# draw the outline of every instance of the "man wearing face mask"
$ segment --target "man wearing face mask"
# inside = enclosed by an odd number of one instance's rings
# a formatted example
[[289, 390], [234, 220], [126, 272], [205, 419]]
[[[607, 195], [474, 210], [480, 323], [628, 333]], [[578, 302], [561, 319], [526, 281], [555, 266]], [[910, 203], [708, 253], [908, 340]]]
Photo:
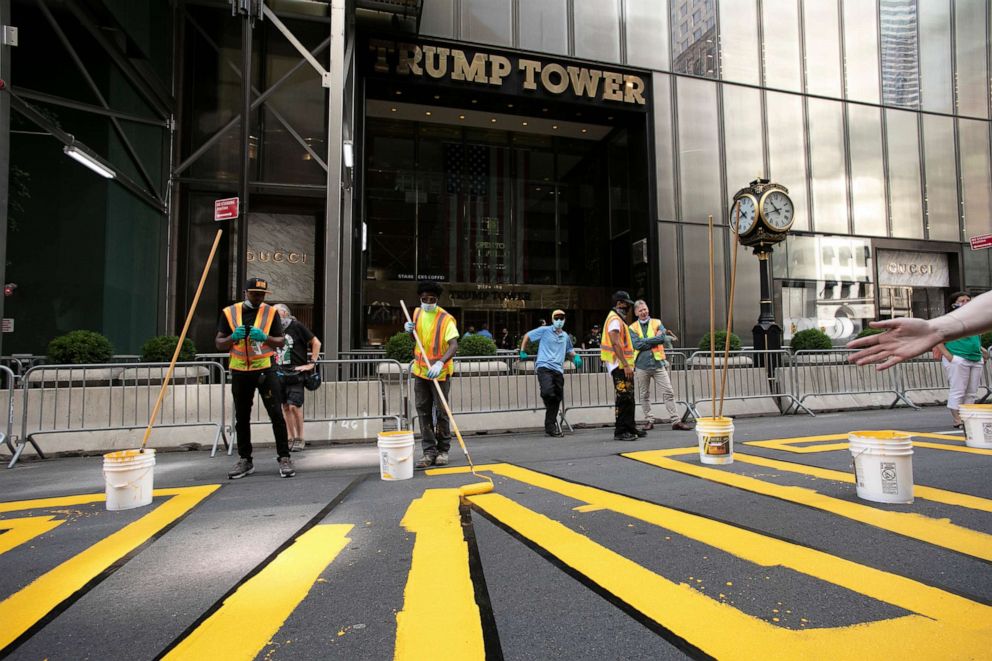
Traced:
[[438, 397], [432, 379], [437, 381], [446, 399], [450, 390], [450, 377], [454, 371], [452, 359], [457, 350], [459, 335], [454, 318], [437, 304], [442, 291], [441, 285], [432, 281], [420, 281], [417, 288], [420, 304], [413, 312], [412, 321], [405, 322], [404, 331], [410, 333], [417, 333], [427, 354], [423, 355], [418, 345], [415, 351], [415, 358], [413, 366], [415, 405], [422, 429], [422, 456], [415, 465], [419, 469], [434, 465], [441, 466], [448, 464], [451, 437], [450, 422]]
[[600, 341], [601, 345], [600, 357], [607, 372], [612, 376], [615, 392], [615, 423], [614, 440], [633, 441], [646, 435], [645, 431], [637, 429], [635, 421], [635, 403], [633, 378], [634, 370], [634, 355], [630, 330], [626, 322], [626, 318], [634, 302], [626, 291], [616, 291], [612, 297], [614, 307], [607, 316]]
[[276, 350], [284, 346], [283, 330], [274, 308], [263, 302], [268, 289], [268, 282], [260, 278], [248, 278], [245, 287], [245, 300], [227, 307], [222, 311], [215, 340], [216, 349], [230, 352], [231, 385], [235, 412], [235, 427], [240, 460], [228, 474], [229, 479], [240, 479], [254, 472], [251, 438], [251, 415], [256, 389], [259, 393], [271, 423], [277, 451], [280, 476], [287, 478], [296, 475], [289, 454], [287, 427], [282, 412], [282, 394], [272, 359]]
[[655, 420], [652, 415], [650, 389], [653, 381], [670, 416], [666, 422], [672, 422], [672, 430], [692, 430], [693, 427], [681, 421], [674, 402], [674, 393], [667, 367], [666, 349], [671, 349], [673, 337], [659, 319], [651, 318], [649, 309], [645, 301], [639, 300], [634, 303], [634, 313], [637, 319], [629, 326], [633, 343], [635, 368], [634, 379], [638, 398], [647, 421], [643, 430], [653, 430]]
[[582, 358], [575, 353], [569, 334], [563, 330], [566, 317], [564, 310], [557, 309], [552, 312], [552, 326], [540, 326], [526, 333], [521, 340], [519, 355], [521, 360], [527, 359], [526, 345], [531, 341], [539, 343], [535, 369], [539, 385], [541, 397], [544, 402], [546, 409], [544, 428], [546, 436], [557, 437], [563, 436], [558, 420], [558, 415], [563, 398], [564, 374], [563, 363], [567, 356], [578, 369], [582, 366]]

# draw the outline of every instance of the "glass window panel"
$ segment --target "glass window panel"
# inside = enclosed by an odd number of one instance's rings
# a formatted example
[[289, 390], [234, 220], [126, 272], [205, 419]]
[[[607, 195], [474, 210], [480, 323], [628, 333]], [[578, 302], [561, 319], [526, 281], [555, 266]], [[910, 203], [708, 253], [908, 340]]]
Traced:
[[455, 0], [424, 0], [420, 29], [420, 33], [425, 36], [455, 38], [454, 9]]
[[509, 46], [512, 42], [512, 5], [511, 0], [462, 0], [460, 16], [461, 20], [461, 39], [474, 42]]
[[[683, 334], [678, 326], [684, 318], [679, 301], [679, 291], [681, 278], [680, 267], [680, 251], [678, 242], [679, 224], [663, 222], [658, 224], [658, 254], [661, 282], [660, 319], [681, 338]], [[691, 343], [687, 339], [678, 343], [684, 345]]]
[[881, 121], [881, 111], [876, 107], [849, 104], [847, 108], [850, 145], [852, 206], [855, 234], [887, 236]]
[[957, 176], [954, 141], [953, 119], [949, 117], [922, 115], [923, 125], [927, 221], [930, 239], [960, 241], [957, 187]]
[[808, 93], [837, 97], [841, 96], [840, 45], [838, 6], [836, 0], [804, 0], [804, 31], [806, 48], [805, 57], [806, 85]]
[[766, 92], [768, 132], [769, 162], [769, 176], [772, 180], [787, 187], [795, 208], [795, 219], [793, 228], [797, 230], [810, 230], [810, 218], [808, 210], [806, 145], [802, 103], [802, 97], [797, 95], [773, 92]]
[[797, 0], [765, 0], [761, 3], [764, 40], [762, 51], [765, 82], [768, 87], [796, 91], [801, 91], [801, 83], [799, 31], [799, 18]]
[[966, 238], [992, 232], [992, 173], [989, 160], [989, 126], [987, 122], [961, 119], [958, 124], [959, 140], [959, 150], [961, 157], [961, 176], [964, 216], [964, 234]]
[[883, 104], [918, 108], [919, 100], [919, 89], [917, 47], [917, 0], [880, 0], [880, 19], [882, 82]]
[[921, 105], [924, 110], [949, 113], [953, 112], [951, 57], [950, 0], [928, 0], [919, 5], [919, 21], [921, 93]]
[[965, 249], [964, 254], [965, 276], [965, 286], [970, 289], [987, 289], [992, 288], [992, 255], [992, 250], [984, 250], [974, 251]]
[[575, 56], [602, 61], [615, 62], [620, 60], [619, 9], [619, 0], [573, 0]]
[[654, 132], [656, 163], [658, 219], [676, 220], [674, 173], [671, 95], [671, 76], [657, 73], [652, 76], [652, 84], [654, 108]]
[[367, 162], [365, 182], [368, 257], [368, 268], [376, 274], [376, 280], [414, 279], [417, 273], [416, 242], [409, 239], [416, 233], [417, 208], [415, 145], [415, 125], [410, 122], [392, 122], [384, 120], [370, 120], [367, 129], [371, 137], [367, 144], [366, 158]]
[[665, 2], [657, 0], [626, 0], [625, 12], [627, 51], [627, 63], [636, 66], [648, 67], [654, 69], [669, 69], [668, 20]]
[[720, 174], [716, 166], [719, 162], [718, 125], [715, 83], [689, 78], [677, 78], [679, 154], [680, 164], [680, 192], [682, 221], [696, 223], [706, 223], [708, 214], [712, 214], [716, 220], [722, 219], [721, 209]]
[[758, 57], [757, 4], [748, 2], [723, 2], [719, 3], [720, 25], [724, 27], [719, 34], [721, 77], [726, 80], [754, 84], [760, 84]]
[[760, 97], [760, 90], [732, 85], [723, 85], [724, 136], [727, 189], [727, 199], [725, 205], [729, 208], [731, 195], [765, 172], [763, 157], [763, 148]]
[[917, 113], [888, 109], [886, 113], [886, 126], [892, 236], [902, 238], [923, 238], [921, 177], [919, 158], [920, 152]]
[[518, 18], [519, 22], [518, 31], [521, 49], [560, 54], [567, 54], [567, 11], [566, 0], [530, 0], [519, 4]]
[[[683, 225], [681, 228], [683, 253], [682, 273], [687, 274], [684, 278], [684, 299], [687, 303], [685, 313], [686, 334], [683, 339], [685, 345], [696, 345], [703, 336], [709, 332], [709, 306], [704, 303], [710, 300], [709, 283], [709, 267], [708, 228], [704, 226]], [[725, 293], [725, 254], [722, 228], [715, 228], [713, 237], [714, 249], [714, 305], [718, 328], [723, 328], [726, 320], [725, 303], [727, 299]], [[749, 344], [749, 334], [743, 334], [744, 344]], [[738, 269], [742, 269], [743, 265], [739, 262]]]
[[858, 0], [844, 2], [844, 33], [846, 92], [848, 99], [877, 103], [879, 99], [879, 73], [877, 3], [873, 0]]
[[671, 0], [671, 40], [673, 59], [672, 68], [674, 72], [714, 78], [717, 76], [716, 23], [716, 13], [714, 0]]
[[840, 103], [831, 101], [808, 98], [809, 117], [811, 189], [813, 228], [820, 232], [848, 234], [845, 174], [843, 120]]
[[988, 0], [956, 0], [954, 5], [956, 30], [955, 36], [957, 72], [957, 92], [958, 114], [988, 118], [989, 88], [987, 58]]

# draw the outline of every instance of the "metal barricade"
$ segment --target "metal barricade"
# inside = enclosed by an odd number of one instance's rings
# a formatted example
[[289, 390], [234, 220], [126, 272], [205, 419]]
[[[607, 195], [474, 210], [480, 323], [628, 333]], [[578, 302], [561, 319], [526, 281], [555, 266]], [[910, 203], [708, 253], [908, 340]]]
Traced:
[[5, 445], [13, 455], [16, 451], [13, 433], [15, 398], [16, 384], [17, 382], [15, 373], [8, 366], [0, 365], [0, 397], [6, 394], [6, 402], [4, 408], [6, 412], [6, 423], [0, 426], [0, 444]]
[[[897, 386], [902, 395], [909, 399], [907, 393], [911, 392], [934, 391], [943, 391], [943, 401], [946, 401], [946, 395], [950, 385], [941, 361], [932, 359], [929, 353], [916, 358], [904, 361], [891, 370], [895, 372]], [[985, 402], [990, 396], [990, 374], [988, 361], [983, 361], [981, 378], [982, 382], [979, 386], [979, 391], [984, 390], [984, 394], [975, 400], [980, 403]]]
[[[787, 350], [755, 350], [732, 351], [728, 352], [726, 376], [723, 369], [723, 351], [717, 351], [715, 357], [715, 393], [711, 371], [710, 351], [695, 351], [688, 360], [693, 409], [697, 409], [703, 401], [712, 404], [719, 399], [722, 390], [724, 401], [743, 400], [772, 399], [779, 405], [779, 410], [782, 415], [801, 409], [810, 415], [815, 415], [794, 394], [794, 382], [789, 378], [787, 369], [791, 364], [791, 356]], [[787, 400], [787, 405], [783, 408], [781, 400]]]
[[888, 408], [894, 408], [900, 401], [913, 408], [917, 408], [913, 402], [906, 398], [899, 384], [898, 372], [894, 369], [879, 372], [874, 365], [857, 366], [849, 362], [848, 357], [855, 351], [844, 349], [799, 351], [793, 355], [789, 371], [792, 375], [792, 388], [800, 404], [811, 397], [825, 397], [841, 395], [868, 395], [882, 393], [892, 393], [893, 399]]
[[[45, 457], [36, 440], [43, 435], [95, 432], [127, 431], [145, 428], [158, 396], [169, 363], [135, 363], [131, 364], [41, 365], [28, 369], [21, 378], [22, 412], [20, 441], [8, 466], [13, 467], [29, 443], [43, 459]], [[223, 393], [225, 375], [221, 365], [201, 362], [178, 363], [155, 424], [155, 428], [211, 427], [215, 428], [211, 457], [222, 439], [226, 445], [226, 403]]]

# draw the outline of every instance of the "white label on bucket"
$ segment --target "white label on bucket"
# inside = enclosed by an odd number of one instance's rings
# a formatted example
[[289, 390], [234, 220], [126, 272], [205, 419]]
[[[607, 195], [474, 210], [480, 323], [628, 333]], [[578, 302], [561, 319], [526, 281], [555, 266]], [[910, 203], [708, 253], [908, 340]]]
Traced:
[[894, 495], [898, 494], [898, 487], [896, 466], [894, 462], [879, 462], [882, 485], [882, 493], [889, 495]]
[[983, 422], [982, 425], [984, 439], [987, 441], [992, 441], [992, 422]]

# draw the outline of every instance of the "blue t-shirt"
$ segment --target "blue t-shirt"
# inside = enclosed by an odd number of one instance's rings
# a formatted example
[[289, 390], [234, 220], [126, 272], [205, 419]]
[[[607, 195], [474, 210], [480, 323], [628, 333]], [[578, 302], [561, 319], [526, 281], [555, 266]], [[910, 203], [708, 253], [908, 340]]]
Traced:
[[536, 361], [536, 368], [546, 368], [563, 373], [563, 365], [566, 355], [574, 350], [570, 336], [566, 331], [556, 332], [551, 325], [539, 327], [527, 333], [529, 340], [540, 343]]

